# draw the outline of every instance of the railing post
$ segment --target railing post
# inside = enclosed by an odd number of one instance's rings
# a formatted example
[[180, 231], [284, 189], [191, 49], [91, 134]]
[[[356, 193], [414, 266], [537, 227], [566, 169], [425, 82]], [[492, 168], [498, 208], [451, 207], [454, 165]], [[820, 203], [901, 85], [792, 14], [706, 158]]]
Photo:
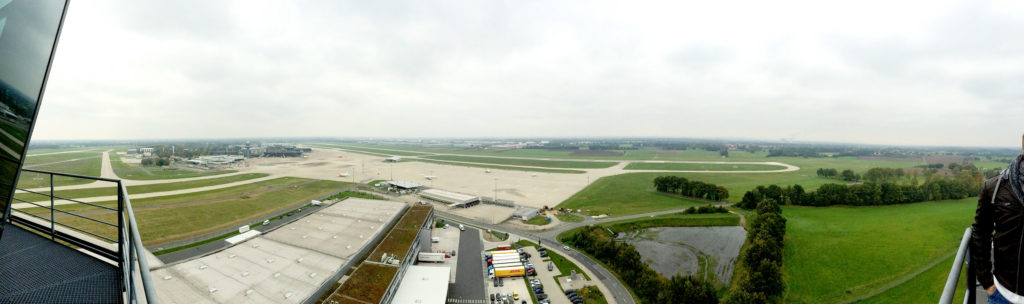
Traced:
[[[121, 269], [121, 275], [124, 276], [123, 269], [124, 271], [125, 257], [125, 253], [126, 251], [123, 233], [124, 225], [124, 200], [122, 188], [122, 181], [119, 180], [117, 183], [118, 189], [117, 201], [118, 201], [117, 216], [118, 222], [118, 230], [117, 234], [119, 254], [120, 255], [118, 263], [119, 269]], [[122, 277], [122, 283], [125, 278]], [[126, 288], [128, 286], [123, 286]]]
[[977, 287], [976, 275], [973, 263], [971, 263], [971, 253], [968, 249], [965, 255], [966, 270], [965, 279], [966, 292], [965, 295], [965, 303], [970, 304], [976, 304], [976, 297], [975, 295]]
[[55, 217], [54, 210], [55, 206], [54, 197], [55, 193], [54, 188], [54, 175], [49, 173], [50, 181], [50, 200], [51, 204], [50, 209], [51, 221], [50, 219], [51, 224], [51, 228], [50, 233], [51, 241], [55, 241]]

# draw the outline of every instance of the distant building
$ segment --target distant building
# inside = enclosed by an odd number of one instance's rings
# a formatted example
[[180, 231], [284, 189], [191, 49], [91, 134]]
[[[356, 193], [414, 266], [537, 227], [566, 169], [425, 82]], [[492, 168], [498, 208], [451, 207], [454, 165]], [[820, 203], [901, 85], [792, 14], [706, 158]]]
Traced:
[[390, 187], [400, 191], [405, 190], [417, 190], [423, 187], [421, 185], [413, 182], [407, 181], [387, 181], [386, 184]]
[[525, 221], [529, 220], [539, 215], [540, 210], [536, 208], [522, 207], [517, 207], [513, 213], [513, 217], [519, 218]]
[[403, 159], [402, 158], [397, 156], [395, 156], [387, 158], [383, 161], [388, 162], [399, 162]]

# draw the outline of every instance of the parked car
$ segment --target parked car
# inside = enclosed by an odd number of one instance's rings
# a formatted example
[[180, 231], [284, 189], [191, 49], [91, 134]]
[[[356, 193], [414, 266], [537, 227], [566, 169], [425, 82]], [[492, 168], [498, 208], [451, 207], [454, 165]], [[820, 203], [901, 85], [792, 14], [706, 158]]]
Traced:
[[459, 224], [459, 226], [458, 226], [461, 231], [465, 231], [465, 226], [463, 224]]
[[503, 279], [504, 278], [499, 278], [498, 281], [498, 285], [499, 287], [503, 287], [504, 286]]

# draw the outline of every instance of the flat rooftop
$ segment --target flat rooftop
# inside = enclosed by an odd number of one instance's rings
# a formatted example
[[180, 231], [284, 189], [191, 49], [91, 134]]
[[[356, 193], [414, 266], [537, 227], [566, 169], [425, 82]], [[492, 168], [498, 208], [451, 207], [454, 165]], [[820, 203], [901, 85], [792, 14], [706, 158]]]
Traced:
[[446, 303], [448, 284], [450, 276], [450, 267], [446, 266], [422, 266], [414, 265], [408, 267], [400, 283], [392, 302], [397, 303], [443, 304]]
[[301, 303], [310, 297], [319, 296], [316, 292], [329, 280], [363, 248], [373, 243], [397, 217], [405, 207], [405, 203], [389, 201], [348, 198], [279, 228], [221, 251], [195, 259], [155, 270], [152, 274], [159, 299], [166, 303], [246, 303], [252, 302], [279, 303]]
[[410, 189], [422, 187], [422, 185], [420, 184], [409, 181], [388, 181], [387, 183], [391, 185], [396, 187]]
[[420, 191], [420, 195], [428, 198], [436, 200], [453, 204], [464, 204], [469, 203], [475, 201], [479, 199], [479, 197], [436, 189], [428, 189]]

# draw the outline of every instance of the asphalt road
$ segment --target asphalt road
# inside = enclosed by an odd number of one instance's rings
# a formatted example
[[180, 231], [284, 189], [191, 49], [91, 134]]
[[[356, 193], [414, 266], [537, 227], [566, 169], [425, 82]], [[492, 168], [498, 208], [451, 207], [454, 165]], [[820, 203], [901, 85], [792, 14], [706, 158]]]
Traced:
[[482, 252], [483, 246], [479, 230], [471, 227], [466, 227], [465, 231], [462, 231], [459, 240], [459, 248], [456, 254], [458, 266], [456, 268], [456, 283], [449, 284], [448, 297], [448, 303], [482, 303], [485, 298], [485, 293]]
[[[565, 250], [560, 247], [564, 246], [553, 237], [535, 234], [530, 232], [513, 229], [506, 227], [488, 224], [441, 211], [435, 211], [436, 216], [450, 220], [497, 231], [507, 231], [539, 242], [546, 247], [561, 254], [568, 255], [582, 263], [581, 267], [585, 267], [595, 274], [595, 279], [601, 281], [611, 292], [611, 296], [617, 303], [624, 304], [634, 304], [636, 303], [624, 285], [613, 275], [606, 269], [598, 263], [587, 256], [580, 253], [575, 250]], [[458, 276], [462, 275], [461, 271], [462, 265], [460, 259], [459, 272]], [[482, 286], [479, 290], [483, 291]], [[551, 244], [557, 244], [553, 247]]]

